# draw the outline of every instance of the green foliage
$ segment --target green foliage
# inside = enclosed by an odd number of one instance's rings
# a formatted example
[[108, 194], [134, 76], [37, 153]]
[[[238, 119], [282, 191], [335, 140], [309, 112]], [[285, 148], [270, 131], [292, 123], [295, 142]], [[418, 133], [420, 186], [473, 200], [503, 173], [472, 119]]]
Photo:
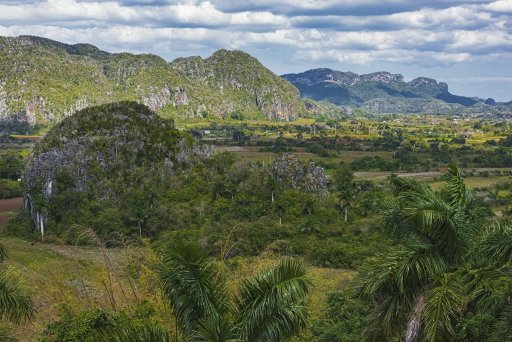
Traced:
[[15, 181], [16, 180], [4, 179], [0, 179], [0, 199], [6, 199], [11, 198], [18, 197], [22, 196], [23, 192], [23, 188], [21, 182]]
[[237, 305], [238, 319], [242, 327], [242, 334], [244, 340], [251, 341], [281, 341], [292, 336], [306, 325], [308, 310], [303, 301], [308, 294], [311, 283], [306, 277], [306, 269], [303, 264], [288, 259], [275, 267], [258, 274], [253, 278], [243, 281], [241, 287]]
[[24, 160], [20, 154], [15, 152], [9, 152], [4, 154], [0, 154], [0, 179], [18, 180], [21, 176], [24, 164]]
[[330, 292], [327, 296], [327, 300], [320, 319], [312, 323], [310, 330], [315, 338], [314, 341], [323, 342], [337, 341], [344, 342], [354, 342], [361, 341], [366, 317], [369, 313], [371, 308], [371, 303], [362, 300], [358, 298], [352, 298], [349, 293], [339, 292]]
[[23, 288], [22, 289], [16, 280], [12, 279], [3, 270], [0, 274], [0, 319], [6, 319], [15, 323], [19, 323], [32, 318], [34, 311], [33, 304], [30, 297]]
[[[9, 321], [18, 324], [26, 322], [31, 319], [32, 319], [35, 313], [35, 308], [31, 298], [23, 286], [19, 283], [18, 279], [15, 278], [2, 267], [0, 270], [0, 319]], [[4, 326], [0, 324], [0, 340], [5, 341], [17, 341], [10, 334], [10, 330]], [[4, 246], [0, 244], [0, 263], [4, 261], [7, 256]]]
[[98, 338], [99, 341], [108, 342], [142, 342], [140, 341], [149, 342], [170, 342], [171, 338], [165, 330], [158, 326], [149, 324], [145, 322], [138, 326], [131, 325], [123, 327], [107, 328]]
[[[306, 111], [296, 88], [267, 69], [254, 58], [239, 51], [220, 50], [207, 59], [181, 58], [169, 63], [154, 55], [135, 55], [127, 53], [110, 54], [88, 44], [69, 45], [38, 37], [23, 36], [14, 38], [1, 36], [0, 71], [6, 81], [2, 86], [7, 95], [7, 115], [14, 121], [27, 121], [45, 125], [54, 124], [78, 108], [103, 104], [114, 101], [135, 101], [149, 105], [165, 117], [189, 118], [210, 113], [215, 117], [231, 117], [240, 120], [246, 117], [264, 119], [288, 120]], [[24, 111], [31, 112], [30, 117], [19, 117]], [[276, 107], [283, 108], [279, 113]], [[19, 63], [20, 59], [27, 63]]]
[[226, 286], [213, 260], [199, 246], [188, 244], [183, 244], [167, 250], [163, 257], [163, 262], [158, 270], [160, 286], [168, 300], [179, 325], [186, 336], [190, 336], [197, 328], [201, 321], [207, 318], [218, 319], [228, 311], [228, 296]]
[[302, 263], [292, 260], [286, 260], [273, 267], [242, 281], [236, 297], [229, 294], [225, 281], [215, 262], [199, 246], [189, 245], [178, 245], [164, 251], [163, 261], [158, 270], [160, 286], [169, 302], [182, 333], [190, 339], [200, 341], [280, 341], [293, 335], [306, 325], [307, 311], [304, 301], [311, 285], [306, 276], [306, 269]]
[[[473, 194], [465, 186], [462, 170], [451, 164], [443, 178], [445, 182], [438, 193], [418, 181], [402, 178], [393, 178], [394, 197], [387, 200], [385, 225], [400, 243], [389, 251], [371, 258], [363, 270], [357, 290], [361, 297], [373, 301], [375, 306], [368, 318], [368, 324], [365, 330], [367, 338], [393, 340], [406, 334], [408, 340], [419, 338], [427, 341], [450, 340], [487, 340], [492, 331], [483, 321], [497, 320], [500, 312], [505, 318], [507, 310], [502, 308], [511, 288], [507, 269], [511, 259], [507, 240], [510, 230], [507, 225], [489, 229], [477, 229], [482, 222], [478, 217]], [[506, 331], [498, 323], [496, 331]]]
[[340, 198], [349, 198], [352, 196], [352, 192], [354, 187], [353, 181], [354, 179], [354, 175], [350, 168], [345, 165], [341, 165], [340, 167], [336, 169], [333, 179], [334, 181], [334, 185], [336, 190], [339, 194]]
[[77, 313], [73, 312], [69, 306], [63, 306], [59, 314], [59, 319], [48, 326], [39, 338], [39, 342], [76, 342], [117, 341], [122, 342], [139, 341], [166, 342], [170, 340], [166, 332], [149, 318], [143, 317], [131, 316], [124, 312], [116, 312], [112, 313], [99, 309], [88, 310]]
[[7, 342], [17, 342], [18, 340], [16, 338], [12, 337], [10, 329], [4, 326], [0, 326], [0, 341]]

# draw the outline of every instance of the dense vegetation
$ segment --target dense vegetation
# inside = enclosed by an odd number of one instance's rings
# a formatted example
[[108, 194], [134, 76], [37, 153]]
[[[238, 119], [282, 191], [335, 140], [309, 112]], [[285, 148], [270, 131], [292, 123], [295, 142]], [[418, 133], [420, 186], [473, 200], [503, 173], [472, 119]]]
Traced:
[[21, 196], [23, 192], [22, 185], [19, 181], [22, 175], [22, 171], [24, 166], [24, 161], [23, 154], [15, 151], [8, 151], [5, 153], [0, 153], [0, 199], [6, 199]]
[[[14, 135], [5, 136], [6, 151], [0, 157], [1, 182], [25, 186], [29, 210], [21, 210], [9, 220], [5, 233], [32, 241], [33, 246], [10, 237], [5, 240], [16, 247], [13, 263], [2, 267], [3, 274], [12, 274], [24, 261], [44, 268], [55, 288], [50, 298], [57, 303], [70, 302], [67, 306], [57, 305], [36, 331], [41, 341], [113, 340], [118, 341], [214, 340], [277, 341], [289, 336], [294, 341], [326, 341], [411, 340], [502, 341], [510, 337], [509, 227], [511, 191], [508, 163], [511, 131], [499, 119], [362, 115], [338, 120], [328, 115], [318, 120], [302, 119], [294, 123], [248, 122], [236, 119], [180, 127], [131, 101], [85, 109], [52, 128], [25, 159], [31, 143]], [[65, 255], [57, 262], [66, 265], [62, 278], [20, 253], [19, 248], [41, 253], [40, 248], [51, 248], [50, 254], [35, 254], [42, 263], [56, 263], [54, 255]], [[94, 250], [99, 254], [106, 270], [83, 271], [93, 266], [89, 253]], [[68, 258], [69, 249], [88, 256], [80, 259]], [[42, 232], [38, 222], [44, 222], [44, 244], [40, 244]], [[455, 159], [466, 173], [451, 163]], [[117, 260], [109, 259], [111, 254], [121, 255]]]
[[290, 120], [306, 111], [295, 87], [271, 72], [250, 55], [237, 51], [220, 50], [207, 59], [195, 58], [182, 59], [169, 63], [157, 56], [122, 53], [110, 54], [90, 45], [84, 44], [69, 45], [43, 38], [30, 36], [0, 37], [0, 72], [2, 76], [0, 83], [0, 130], [4, 126], [22, 131], [37, 124], [52, 125], [68, 115], [86, 107], [117, 101], [136, 101], [144, 104], [165, 117], [193, 118], [226, 117]]

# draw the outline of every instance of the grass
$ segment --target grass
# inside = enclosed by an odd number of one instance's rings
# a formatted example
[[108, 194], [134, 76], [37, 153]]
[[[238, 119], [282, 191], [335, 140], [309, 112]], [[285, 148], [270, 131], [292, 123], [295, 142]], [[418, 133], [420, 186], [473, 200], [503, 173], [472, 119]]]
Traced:
[[324, 304], [327, 298], [327, 293], [332, 291], [346, 289], [355, 278], [358, 273], [352, 270], [322, 268], [316, 267], [312, 267], [310, 270], [310, 277], [314, 285], [309, 300], [308, 304], [311, 310], [311, 319], [315, 319], [319, 318]]
[[[7, 249], [8, 258], [5, 264], [8, 272], [21, 281], [31, 294], [37, 310], [37, 314], [32, 322], [13, 327], [14, 335], [22, 341], [35, 341], [37, 336], [43, 331], [47, 324], [56, 319], [60, 306], [66, 304], [76, 309], [96, 308], [113, 309], [114, 302], [117, 309], [127, 307], [135, 303], [136, 294], [131, 290], [126, 275], [126, 263], [130, 260], [126, 259], [122, 250], [114, 249], [107, 251], [113, 263], [112, 271], [107, 272], [100, 248], [91, 247], [55, 246], [54, 245], [34, 244], [17, 238], [5, 237], [0, 240]], [[111, 287], [113, 294], [109, 294]], [[110, 300], [112, 295], [115, 301]], [[108, 285], [112, 280], [112, 286]]]
[[[77, 310], [97, 307], [109, 310], [113, 309], [110, 297], [109, 274], [112, 280], [112, 291], [115, 299], [116, 309], [132, 307], [137, 302], [137, 298], [149, 299], [155, 304], [162, 322], [168, 322], [170, 314], [166, 308], [151, 280], [152, 274], [133, 279], [130, 274], [130, 265], [136, 262], [136, 255], [146, 252], [140, 247], [132, 250], [120, 249], [111, 249], [107, 251], [112, 264], [112, 271], [107, 273], [101, 248], [95, 247], [63, 246], [28, 242], [17, 238], [1, 237], [0, 242], [7, 247], [9, 257], [5, 264], [6, 271], [21, 281], [31, 294], [37, 309], [37, 313], [34, 320], [23, 325], [13, 326], [13, 334], [22, 341], [34, 341], [49, 323], [56, 319], [61, 305], [66, 304]], [[356, 274], [354, 271], [311, 267], [308, 272], [314, 285], [308, 301], [311, 311], [311, 319], [319, 317], [327, 292], [346, 287]], [[237, 261], [236, 270], [229, 270], [231, 279], [240, 279], [276, 262], [276, 258], [242, 258]], [[133, 280], [136, 290], [131, 290], [129, 279]]]
[[[469, 177], [465, 178], [465, 183], [467, 187], [471, 189], [476, 188], [485, 188], [493, 186], [499, 184], [509, 183], [512, 179], [508, 176], [490, 176], [488, 177]], [[440, 180], [437, 180], [429, 183], [432, 188], [437, 190], [440, 186], [444, 184], [444, 182]]]
[[[304, 161], [311, 160], [317, 162], [322, 162], [332, 164], [337, 164], [341, 162], [350, 163], [357, 159], [363, 158], [364, 157], [377, 156], [387, 160], [391, 160], [393, 152], [379, 151], [342, 151], [339, 155], [335, 155], [331, 157], [321, 157], [313, 153], [305, 152], [304, 148], [293, 148], [292, 153], [298, 156], [300, 160]], [[228, 151], [236, 155], [237, 160], [248, 161], [257, 161], [270, 162], [279, 156], [279, 153], [267, 152], [259, 152], [260, 146], [218, 146], [217, 149], [224, 151]]]

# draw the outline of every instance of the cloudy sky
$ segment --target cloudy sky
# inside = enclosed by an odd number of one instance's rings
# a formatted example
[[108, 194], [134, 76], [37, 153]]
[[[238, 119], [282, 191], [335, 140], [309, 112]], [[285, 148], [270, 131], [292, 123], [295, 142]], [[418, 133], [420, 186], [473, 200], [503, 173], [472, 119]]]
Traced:
[[485, 1], [481, 0], [211, 0], [117, 0], [107, 1], [85, 0], [0, 0], [0, 35], [11, 36], [26, 34], [42, 36], [68, 43], [88, 42], [110, 52], [127, 51], [138, 53], [154, 53], [168, 60], [183, 56], [198, 55], [206, 57], [219, 48], [238, 49], [251, 53], [277, 74], [298, 72], [317, 67], [328, 67], [339, 70], [366, 73], [383, 70], [403, 74], [408, 80], [421, 75], [448, 82], [453, 93], [470, 96], [492, 97], [498, 100], [512, 100], [512, 0]]

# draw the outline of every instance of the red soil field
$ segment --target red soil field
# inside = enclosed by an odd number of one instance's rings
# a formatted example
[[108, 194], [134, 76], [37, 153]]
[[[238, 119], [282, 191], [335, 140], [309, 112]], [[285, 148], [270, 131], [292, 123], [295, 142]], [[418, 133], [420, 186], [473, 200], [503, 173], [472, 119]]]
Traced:
[[0, 231], [2, 231], [6, 223], [7, 223], [8, 217], [9, 212], [14, 211], [22, 207], [23, 205], [23, 198], [21, 197], [17, 197], [19, 198], [16, 198], [0, 200]]

